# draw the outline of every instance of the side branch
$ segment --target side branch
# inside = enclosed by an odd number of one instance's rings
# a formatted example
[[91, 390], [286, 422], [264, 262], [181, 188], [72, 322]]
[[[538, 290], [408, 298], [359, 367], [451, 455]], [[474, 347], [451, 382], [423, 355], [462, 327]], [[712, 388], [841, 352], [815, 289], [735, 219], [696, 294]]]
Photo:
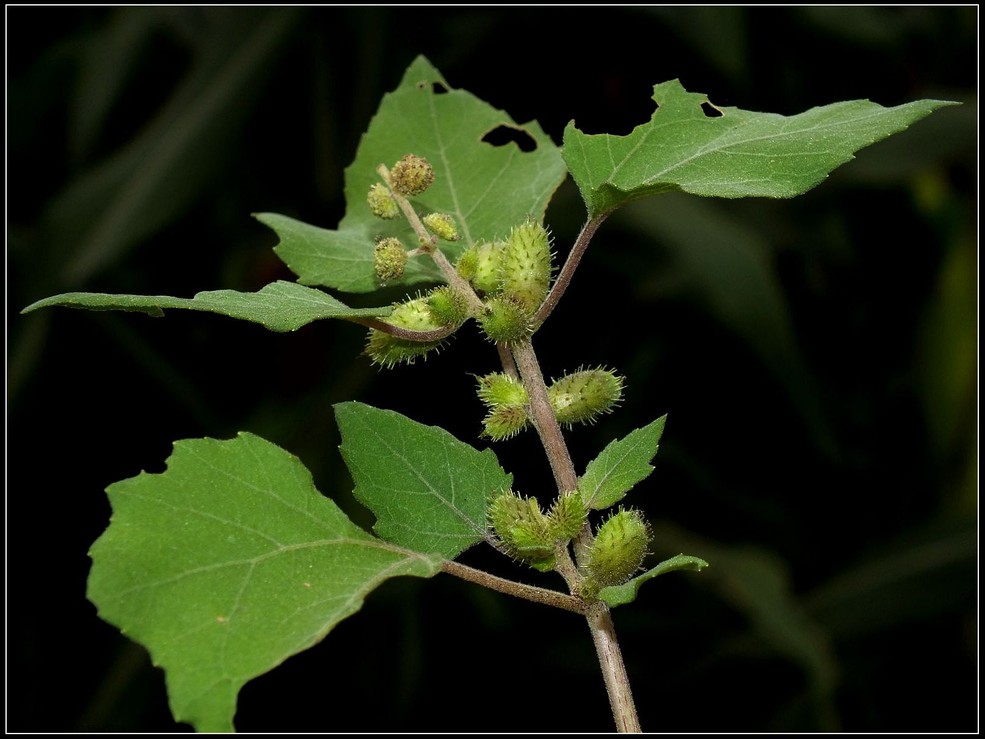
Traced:
[[402, 195], [394, 190], [388, 168], [382, 164], [377, 167], [377, 172], [384, 181], [392, 196], [417, 236], [419, 241], [420, 249], [430, 255], [443, 274], [448, 284], [460, 291], [465, 295], [473, 312], [477, 315], [483, 310], [483, 304], [467, 281], [462, 278], [437, 246], [437, 239], [428, 232], [410, 202]]
[[559, 592], [525, 584], [498, 577], [453, 561], [447, 560], [441, 564], [442, 571], [468, 581], [506, 594], [569, 611], [582, 615], [586, 613], [585, 602], [578, 598]]
[[589, 219], [583, 227], [572, 248], [547, 297], [539, 309], [535, 317], [538, 324], [542, 323], [551, 314], [570, 283], [572, 277], [581, 259], [596, 231], [608, 214], [604, 214]]
[[439, 341], [453, 334], [458, 327], [449, 326], [429, 331], [420, 331], [408, 329], [391, 324], [376, 318], [349, 318], [350, 321], [394, 336], [398, 338], [412, 341], [425, 342]]

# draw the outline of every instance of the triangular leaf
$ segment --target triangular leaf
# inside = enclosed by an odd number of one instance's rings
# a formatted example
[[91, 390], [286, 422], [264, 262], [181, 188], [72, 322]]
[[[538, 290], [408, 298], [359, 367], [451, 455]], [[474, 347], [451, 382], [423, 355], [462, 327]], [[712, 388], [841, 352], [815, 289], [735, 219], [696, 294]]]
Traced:
[[851, 160], [856, 151], [899, 131], [943, 106], [958, 104], [949, 101], [923, 100], [889, 108], [864, 100], [842, 102], [815, 108], [791, 117], [711, 105], [705, 95], [686, 91], [677, 79], [654, 86], [653, 98], [658, 107], [650, 121], [637, 127], [628, 136], [583, 134], [571, 121], [564, 131], [563, 156], [592, 216], [608, 213], [632, 199], [677, 190], [703, 196], [788, 198], [804, 193], [823, 181], [833, 169]]
[[614, 607], [630, 603], [634, 601], [642, 584], [655, 577], [670, 572], [682, 570], [700, 571], [709, 566], [708, 562], [702, 559], [688, 555], [680, 554], [662, 562], [655, 567], [621, 585], [603, 587], [598, 594], [598, 598], [609, 606]]
[[231, 731], [238, 691], [245, 683], [321, 640], [338, 622], [359, 610], [365, 596], [386, 579], [397, 575], [433, 576], [441, 568], [438, 560], [388, 544], [359, 529], [334, 503], [314, 489], [310, 474], [297, 458], [259, 437], [244, 433], [232, 440], [197, 439], [176, 442], [164, 474], [141, 474], [107, 488], [113, 512], [111, 525], [92, 547], [88, 595], [102, 617], [148, 649], [155, 663], [166, 670], [170, 704], [176, 720], [193, 724], [200, 731]]
[[643, 427], [635, 430], [622, 439], [610, 442], [597, 458], [588, 464], [585, 474], [578, 480], [578, 488], [587, 508], [601, 510], [610, 507], [622, 499], [629, 490], [649, 475], [654, 469], [650, 462], [657, 453], [666, 419], [666, 415]]
[[164, 316], [163, 309], [187, 309], [215, 313], [261, 324], [270, 330], [280, 332], [293, 331], [316, 320], [331, 318], [348, 318], [386, 316], [392, 311], [391, 307], [353, 309], [323, 291], [286, 281], [278, 281], [265, 286], [257, 293], [247, 293], [230, 290], [203, 291], [189, 299], [165, 296], [121, 295], [76, 292], [53, 296], [36, 302], [24, 309], [23, 313], [50, 306], [63, 306], [96, 310], [117, 310], [143, 312], [156, 317]]
[[[427, 191], [411, 200], [419, 212], [439, 211], [454, 217], [462, 240], [440, 246], [453, 260], [467, 245], [506, 237], [511, 226], [532, 215], [541, 220], [551, 197], [567, 174], [558, 149], [536, 122], [517, 124], [507, 115], [465, 91], [451, 88], [425, 57], [418, 57], [408, 68], [398, 88], [385, 96], [360, 144], [354, 163], [345, 172], [346, 213], [336, 231], [313, 227], [271, 213], [256, 216], [275, 230], [282, 241], [274, 250], [305, 284], [322, 285], [352, 292], [370, 292], [380, 287], [373, 268], [372, 245], [381, 236], [399, 236], [410, 249], [418, 242], [403, 217], [383, 222], [371, 214], [366, 198], [370, 186], [380, 180], [376, 170], [380, 163], [390, 167], [408, 152], [427, 158], [435, 168], [436, 180]], [[437, 280], [440, 275], [427, 256], [412, 258], [403, 284]]]
[[373, 530], [386, 540], [417, 551], [438, 554], [449, 560], [484, 538], [487, 528], [485, 514], [487, 501], [493, 495], [511, 487], [512, 476], [503, 471], [491, 450], [478, 451], [440, 428], [423, 425], [392, 411], [378, 409], [358, 402], [346, 402], [335, 405], [337, 421], [342, 435], [341, 451], [355, 482], [355, 497], [372, 510], [378, 519]]

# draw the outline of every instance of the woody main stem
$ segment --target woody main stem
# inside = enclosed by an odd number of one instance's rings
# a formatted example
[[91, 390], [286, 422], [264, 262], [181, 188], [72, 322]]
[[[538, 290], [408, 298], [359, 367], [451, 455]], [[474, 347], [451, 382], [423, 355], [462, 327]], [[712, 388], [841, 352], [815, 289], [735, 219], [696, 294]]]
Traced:
[[[545, 382], [530, 340], [512, 346], [512, 354], [529, 398], [531, 418], [547, 455], [560, 493], [577, 489], [577, 477], [574, 466], [550, 402]], [[604, 603], [599, 602], [591, 605], [585, 614], [594, 642], [615, 722], [618, 732], [640, 733], [641, 729], [624, 663], [609, 609]], [[556, 548], [556, 569], [564, 578], [572, 594], [577, 594], [581, 577], [565, 546]], [[585, 535], [591, 537], [586, 528]]]

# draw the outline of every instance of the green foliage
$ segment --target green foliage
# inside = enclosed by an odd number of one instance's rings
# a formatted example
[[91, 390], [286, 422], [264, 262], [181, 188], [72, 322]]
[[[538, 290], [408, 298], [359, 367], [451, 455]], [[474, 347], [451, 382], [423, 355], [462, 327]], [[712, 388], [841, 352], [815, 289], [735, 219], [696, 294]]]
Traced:
[[589, 463], [584, 474], [579, 480], [579, 490], [587, 508], [601, 510], [615, 505], [637, 484], [650, 475], [654, 468], [650, 463], [659, 448], [659, 443], [667, 416], [663, 416], [644, 427], [635, 430], [622, 439], [610, 442], [595, 460]]
[[592, 216], [603, 215], [634, 199], [677, 190], [707, 197], [758, 197], [789, 198], [804, 193], [819, 184], [835, 168], [851, 160], [856, 151], [900, 131], [939, 108], [955, 102], [925, 99], [888, 109], [866, 100], [830, 104], [791, 117], [713, 106], [705, 95], [686, 91], [678, 80], [655, 84], [653, 98], [658, 106], [650, 121], [626, 136], [586, 135], [569, 122], [564, 134], [563, 156]]
[[[336, 231], [304, 226], [284, 217], [268, 214], [257, 217], [276, 231], [282, 242], [274, 249], [304, 284], [325, 286], [352, 292], [368, 292], [377, 289], [371, 254], [365, 247], [382, 235], [404, 236], [407, 243], [416, 242], [406, 222], [381, 222], [372, 214], [365, 195], [378, 179], [377, 168], [381, 163], [390, 167], [408, 153], [428, 159], [434, 167], [435, 181], [423, 194], [413, 196], [413, 202], [421, 208], [450, 215], [460, 227], [460, 241], [440, 245], [453, 261], [467, 246], [503, 237], [505, 229], [532, 214], [541, 220], [549, 201], [566, 174], [559, 150], [536, 122], [522, 125], [465, 91], [452, 88], [424, 57], [418, 57], [408, 68], [398, 88], [385, 96], [360, 144], [354, 163], [346, 170], [346, 212]], [[535, 151], [524, 152], [515, 144], [497, 147], [483, 141], [484, 135], [500, 126], [521, 130], [535, 142]], [[419, 258], [409, 263], [402, 284], [437, 281], [439, 273], [430, 261]]]
[[247, 682], [324, 638], [338, 622], [358, 611], [365, 597], [384, 580], [401, 575], [429, 577], [439, 572], [439, 559], [382, 542], [356, 527], [337, 506], [314, 488], [310, 474], [294, 456], [258, 437], [243, 432], [233, 440], [196, 439], [176, 442], [165, 473], [140, 475], [111, 485], [107, 491], [113, 510], [111, 525], [90, 550], [93, 564], [87, 593], [102, 617], [148, 648], [155, 663], [166, 669], [171, 708], [177, 721], [191, 722], [200, 731], [231, 731], [238, 690]]
[[[166, 474], [141, 476], [110, 487], [114, 521], [94, 547], [89, 595], [106, 619], [147, 647], [166, 672], [173, 715], [201, 730], [230, 730], [241, 685], [322, 638], [384, 579], [402, 574], [427, 577], [483, 539], [538, 570], [562, 572], [574, 596], [613, 607], [634, 601], [642, 584], [667, 571], [704, 569], [707, 561], [680, 554], [637, 576], [650, 543], [650, 527], [639, 510], [619, 511], [601, 525], [592, 544], [586, 513], [612, 507], [652, 472], [665, 416], [607, 445], [578, 481], [578, 491], [561, 490], [546, 516], [536, 500], [509, 493], [513, 481], [491, 450], [478, 451], [442, 430], [359, 402], [335, 404], [343, 457], [355, 484], [354, 496], [375, 514], [374, 537], [355, 526], [335, 504], [316, 493], [308, 472], [289, 454], [249, 433], [228, 442], [205, 440], [177, 442]], [[346, 213], [334, 231], [268, 212], [255, 216], [280, 238], [275, 251], [300, 280], [272, 283], [256, 293], [211, 290], [191, 299], [72, 292], [35, 302], [25, 312], [53, 305], [162, 314], [164, 309], [179, 308], [213, 312], [262, 324], [274, 331], [291, 331], [321, 318], [385, 318], [393, 326], [419, 332], [459, 326], [471, 314], [505, 357], [540, 328], [533, 316], [548, 292], [552, 270], [549, 239], [540, 221], [568, 166], [594, 222], [633, 199], [674, 191], [716, 197], [791, 197], [815, 186], [860, 149], [951, 103], [929, 100], [886, 109], [865, 101], [829, 105], [790, 118], [712, 106], [674, 81], [654, 86], [654, 118], [627, 136], [585, 135], [570, 123], [561, 152], [535, 122], [521, 125], [464, 91], [451, 88], [424, 57], [417, 58], [395, 91], [385, 96], [346, 175]], [[350, 308], [312, 285], [359, 293], [449, 279], [423, 248], [427, 240], [404, 217], [380, 180], [389, 166], [392, 186], [445, 242], [438, 246], [479, 294], [453, 286], [385, 308]], [[572, 373], [542, 390], [562, 426], [594, 421], [622, 401], [623, 377], [602, 369]], [[484, 434], [499, 442], [531, 424], [530, 393], [512, 375], [493, 373], [480, 379], [480, 399], [488, 406]], [[738, 583], [749, 585], [743, 596], [762, 623], [793, 634], [778, 641], [797, 656], [808, 653], [802, 631], [789, 627], [786, 584], [758, 571]], [[441, 339], [394, 336], [374, 322], [366, 353], [383, 367], [409, 363], [440, 345]], [[499, 127], [520, 131], [534, 143], [533, 150], [488, 144], [485, 134]], [[562, 571], [571, 540], [586, 556]], [[423, 245], [407, 261], [401, 243]]]
[[374, 531], [385, 540], [423, 553], [433, 553], [451, 559], [484, 538], [486, 529], [486, 504], [492, 495], [511, 486], [512, 476], [503, 471], [492, 450], [478, 451], [456, 439], [443, 429], [422, 425], [392, 411], [381, 410], [356, 402], [345, 402], [335, 406], [337, 420], [342, 436], [341, 452], [354, 478], [356, 497], [377, 515]]
[[165, 296], [111, 295], [96, 293], [67, 293], [40, 300], [23, 309], [23, 313], [50, 306], [63, 306], [96, 310], [117, 310], [142, 312], [157, 317], [164, 316], [163, 309], [179, 308], [216, 313], [261, 324], [270, 330], [282, 332], [293, 331], [316, 320], [331, 318], [355, 318], [388, 316], [393, 307], [353, 309], [322, 291], [286, 281], [277, 281], [266, 286], [256, 293], [246, 293], [229, 290], [203, 291], [188, 299]]
[[659, 575], [680, 570], [688, 570], [698, 572], [709, 566], [707, 562], [697, 557], [681, 554], [664, 561], [642, 574], [631, 579], [624, 583], [604, 587], [599, 590], [597, 597], [611, 607], [628, 604], [634, 601], [642, 584]]

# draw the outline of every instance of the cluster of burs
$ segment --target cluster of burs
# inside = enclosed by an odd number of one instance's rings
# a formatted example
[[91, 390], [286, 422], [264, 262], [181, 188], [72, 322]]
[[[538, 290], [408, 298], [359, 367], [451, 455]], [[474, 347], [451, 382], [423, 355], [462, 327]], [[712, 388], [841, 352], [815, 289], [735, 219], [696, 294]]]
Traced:
[[[539, 325], [538, 313], [549, 292], [553, 270], [553, 255], [548, 231], [534, 219], [514, 225], [502, 240], [475, 244], [462, 253], [453, 268], [462, 281], [454, 280], [395, 305], [385, 321], [401, 330], [395, 334], [371, 328], [365, 351], [373, 362], [388, 367], [411, 362], [437, 348], [468, 320], [473, 318], [490, 341], [510, 347], [529, 340]], [[382, 285], [402, 278], [409, 259], [433, 254], [439, 240], [457, 241], [460, 233], [452, 216], [436, 212], [418, 214], [407, 198], [421, 194], [434, 183], [434, 169], [425, 158], [409, 153], [382, 174], [384, 181], [372, 185], [366, 198], [374, 216], [388, 220], [404, 215], [416, 233], [418, 243], [409, 249], [397, 236], [382, 237], [374, 246], [374, 268]], [[488, 519], [504, 552], [542, 571], [554, 569], [556, 548], [581, 538], [589, 512], [578, 490], [561, 495], [545, 513], [536, 500], [507, 491], [492, 500]], [[637, 510], [620, 510], [603, 523], [579, 560], [583, 577], [579, 589], [581, 596], [592, 598], [599, 588], [627, 581], [641, 565], [650, 539], [648, 526]], [[609, 369], [583, 369], [563, 376], [547, 387], [549, 401], [559, 424], [568, 427], [578, 423], [591, 423], [614, 408], [622, 398], [624, 379]], [[531, 425], [528, 391], [515, 373], [491, 373], [478, 378], [478, 395], [488, 410], [483, 422], [483, 435], [497, 441], [509, 438]]]

